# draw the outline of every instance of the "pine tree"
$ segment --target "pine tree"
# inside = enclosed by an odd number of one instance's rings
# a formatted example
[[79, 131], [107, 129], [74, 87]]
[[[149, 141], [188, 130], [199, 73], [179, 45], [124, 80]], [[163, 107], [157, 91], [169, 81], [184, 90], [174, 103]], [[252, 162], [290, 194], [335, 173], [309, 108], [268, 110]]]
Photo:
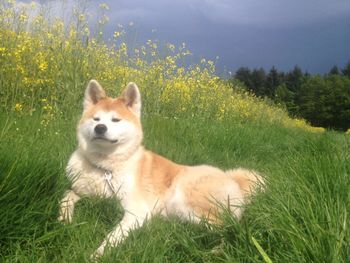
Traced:
[[343, 75], [348, 77], [349, 79], [350, 77], [350, 60], [342, 71]]
[[340, 73], [338, 68], [336, 65], [332, 67], [328, 74], [329, 75], [339, 75], [339, 73]]
[[266, 75], [265, 70], [262, 68], [258, 69], [254, 69], [251, 74], [252, 91], [257, 95], [260, 96], [264, 96], [265, 94]]
[[273, 66], [269, 72], [266, 78], [266, 85], [265, 94], [263, 94], [267, 96], [270, 98], [274, 98], [276, 89], [282, 82], [280, 75], [275, 67]]
[[287, 73], [286, 78], [286, 84], [288, 89], [295, 93], [299, 90], [301, 85], [303, 81], [304, 75], [300, 67], [296, 66], [295, 66], [293, 70]]
[[249, 90], [253, 90], [253, 85], [251, 79], [251, 72], [249, 68], [245, 67], [240, 67], [236, 72], [234, 77], [243, 83], [244, 83]]

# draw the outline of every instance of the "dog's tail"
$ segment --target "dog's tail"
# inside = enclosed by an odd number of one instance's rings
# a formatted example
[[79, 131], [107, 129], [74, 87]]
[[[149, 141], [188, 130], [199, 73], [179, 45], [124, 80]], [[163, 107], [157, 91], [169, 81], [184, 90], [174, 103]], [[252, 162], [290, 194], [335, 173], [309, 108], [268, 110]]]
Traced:
[[234, 169], [226, 171], [227, 174], [236, 181], [243, 193], [244, 197], [248, 197], [249, 196], [257, 190], [258, 188], [262, 188], [264, 185], [264, 181], [262, 176], [256, 172], [254, 171], [241, 168], [236, 168], [238, 169]]

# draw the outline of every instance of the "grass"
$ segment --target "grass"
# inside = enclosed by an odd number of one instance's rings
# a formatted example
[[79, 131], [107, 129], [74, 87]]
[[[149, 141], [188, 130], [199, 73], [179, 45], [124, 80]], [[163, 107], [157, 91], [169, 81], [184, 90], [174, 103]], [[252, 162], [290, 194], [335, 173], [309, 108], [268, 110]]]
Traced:
[[[251, 123], [207, 121], [184, 118], [178, 119], [147, 115], [143, 120], [145, 135], [145, 145], [150, 149], [180, 163], [191, 164], [209, 163], [224, 169], [239, 166], [243, 166], [261, 171], [267, 180], [267, 192], [258, 194], [247, 208], [240, 223], [227, 214], [223, 214], [225, 225], [208, 227], [206, 223], [196, 224], [182, 221], [178, 218], [165, 219], [159, 216], [152, 218], [141, 228], [132, 232], [129, 238], [118, 247], [106, 253], [100, 262], [265, 262], [350, 262], [350, 233], [349, 229], [350, 183], [349, 136], [331, 132], [316, 134], [297, 129], [287, 128], [280, 125]], [[69, 185], [64, 173], [64, 169], [69, 156], [76, 146], [75, 129], [78, 114], [73, 113], [65, 118], [58, 118], [43, 128], [39, 114], [29, 117], [14, 114], [8, 115], [0, 114], [0, 256], [2, 262], [86, 262], [90, 255], [109, 231], [122, 217], [123, 212], [116, 200], [83, 199], [78, 204], [72, 225], [63, 225], [57, 222], [59, 200]]]

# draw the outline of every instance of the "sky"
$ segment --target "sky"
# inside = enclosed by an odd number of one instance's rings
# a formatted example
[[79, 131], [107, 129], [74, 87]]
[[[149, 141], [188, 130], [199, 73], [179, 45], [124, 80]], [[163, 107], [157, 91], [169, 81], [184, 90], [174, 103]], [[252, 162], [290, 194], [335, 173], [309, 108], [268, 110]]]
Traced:
[[[193, 60], [204, 58], [217, 61], [218, 71], [222, 73], [234, 72], [240, 67], [258, 68], [262, 67], [268, 71], [273, 65], [280, 70], [287, 71], [292, 70], [296, 64], [309, 73], [327, 73], [335, 64], [342, 69], [350, 59], [350, 0], [202, 0], [106, 0], [104, 1], [90, 1], [88, 12], [95, 14], [100, 3], [106, 3], [109, 7], [107, 14], [110, 20], [106, 28], [107, 34], [113, 34], [119, 24], [128, 25], [131, 21], [133, 25], [131, 29], [137, 37], [137, 43], [143, 44], [149, 39], [158, 40], [163, 43], [172, 43], [178, 45], [184, 43], [193, 54]], [[39, 1], [43, 3], [48, 1]]]

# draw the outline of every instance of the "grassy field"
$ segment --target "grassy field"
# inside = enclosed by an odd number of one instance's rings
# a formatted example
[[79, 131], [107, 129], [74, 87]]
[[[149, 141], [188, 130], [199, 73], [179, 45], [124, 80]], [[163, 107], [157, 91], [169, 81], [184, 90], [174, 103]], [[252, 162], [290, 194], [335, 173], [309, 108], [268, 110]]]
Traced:
[[257, 195], [247, 207], [241, 222], [223, 213], [224, 225], [208, 227], [207, 223], [195, 224], [175, 218], [167, 219], [155, 216], [141, 228], [132, 232], [124, 243], [104, 255], [100, 262], [346, 262], [350, 262], [350, 136], [309, 126], [305, 121], [290, 118], [284, 109], [265, 100], [257, 98], [215, 75], [215, 62], [203, 59], [199, 64], [186, 67], [184, 60], [191, 54], [184, 45], [177, 48], [169, 43], [162, 47], [159, 42], [151, 41], [140, 47], [129, 47], [125, 41], [125, 31], [122, 27], [105, 43], [102, 30], [106, 18], [104, 13], [108, 8], [101, 4], [101, 17], [93, 33], [88, 26], [86, 14], [77, 12], [68, 24], [62, 19], [50, 17], [43, 7], [35, 11], [35, 4], [17, 6], [13, 0], [0, 1], [0, 262], [85, 262], [124, 213], [116, 200], [83, 199], [79, 202], [72, 225], [62, 225], [57, 221], [59, 201], [70, 184], [63, 173], [69, 157], [76, 146], [75, 127], [80, 114], [84, 89], [91, 78], [97, 79], [114, 96], [131, 80], [140, 87], [143, 99], [143, 119], [146, 147], [175, 161], [184, 164], [211, 164], [224, 169], [242, 166], [260, 171], [266, 179], [266, 191]]
[[[201, 224], [183, 223], [178, 218], [166, 219], [156, 217], [146, 223], [144, 227], [134, 231], [124, 243], [106, 254], [100, 262], [259, 262], [271, 260], [275, 262], [350, 262], [349, 229], [350, 193], [349, 136], [332, 133], [315, 134], [298, 129], [289, 129], [275, 125], [229, 123], [213, 121], [209, 122], [190, 119], [177, 119], [152, 116], [145, 116], [143, 120], [145, 131], [145, 146], [180, 163], [193, 164], [208, 163], [224, 168], [243, 166], [261, 171], [265, 176], [267, 183], [267, 191], [256, 196], [247, 208], [244, 216], [240, 223], [224, 213], [225, 225], [208, 228], [205, 222]], [[0, 133], [0, 232], [1, 260], [5, 262], [85, 262], [100, 242], [122, 216], [123, 212], [115, 200], [84, 199], [78, 205], [73, 223], [69, 225], [63, 225], [57, 222], [59, 200], [69, 184], [64, 174], [64, 168], [70, 154], [76, 146], [75, 127], [79, 112], [68, 118], [55, 120], [45, 128], [41, 128], [40, 118], [35, 116], [30, 118], [16, 115], [0, 115], [1, 128]]]

